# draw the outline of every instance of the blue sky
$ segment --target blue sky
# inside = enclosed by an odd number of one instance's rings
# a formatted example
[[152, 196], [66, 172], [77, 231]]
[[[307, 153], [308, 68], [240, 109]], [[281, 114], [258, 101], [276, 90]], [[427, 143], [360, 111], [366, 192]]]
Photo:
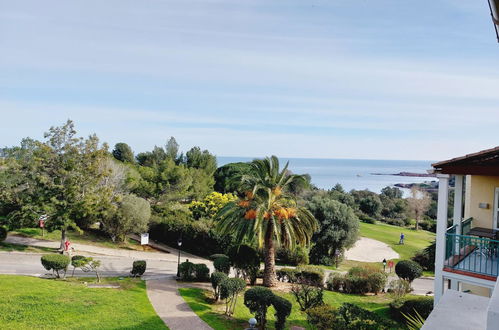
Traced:
[[82, 135], [94, 133], [110, 144], [127, 141], [137, 153], [165, 143], [173, 135], [185, 150], [197, 144], [220, 156], [263, 156], [273, 154], [286, 157], [392, 159], [443, 159], [499, 145], [497, 137], [499, 122], [499, 53], [486, 1], [456, 0], [327, 0], [279, 1], [261, 0], [97, 1], [16, 1], [0, 0], [0, 145], [14, 145], [26, 136], [41, 138], [44, 131], [71, 118]]

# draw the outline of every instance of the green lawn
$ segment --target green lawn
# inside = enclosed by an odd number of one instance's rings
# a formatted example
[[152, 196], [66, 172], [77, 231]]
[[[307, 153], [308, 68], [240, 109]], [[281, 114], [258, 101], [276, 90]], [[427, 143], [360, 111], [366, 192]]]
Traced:
[[[360, 225], [360, 236], [370, 238], [381, 241], [387, 244], [400, 255], [401, 259], [410, 259], [418, 251], [426, 247], [436, 238], [434, 233], [422, 230], [416, 230], [390, 225], [382, 223], [372, 224], [361, 222]], [[399, 245], [400, 232], [405, 234], [405, 241], [404, 245]]]
[[[195, 288], [181, 288], [179, 290], [181, 295], [198, 316], [216, 330], [229, 329], [243, 329], [248, 326], [247, 321], [253, 316], [246, 307], [243, 302], [243, 295], [241, 294], [238, 299], [235, 313], [232, 318], [224, 316], [225, 307], [224, 303], [212, 304], [212, 292], [206, 290]], [[384, 317], [389, 318], [388, 313], [390, 298], [384, 295], [374, 296], [367, 296], [337, 293], [336, 292], [324, 291], [324, 301], [328, 304], [338, 307], [345, 302], [353, 303], [375, 312]], [[293, 308], [291, 314], [287, 320], [287, 330], [293, 325], [300, 326], [309, 329], [313, 329], [306, 320], [306, 314], [299, 310], [299, 307], [291, 293], [278, 293], [293, 303]], [[269, 307], [267, 316], [269, 329], [274, 329], [274, 322], [275, 320], [273, 307]]]
[[[0, 275], [0, 329], [167, 329], [164, 324], [154, 311], [146, 295], [145, 283], [138, 279], [126, 278], [122, 280], [114, 279], [104, 279], [104, 281], [116, 282], [122, 285], [121, 289], [88, 288], [82, 283], [75, 279], [67, 280], [49, 280], [22, 276]], [[88, 282], [93, 279], [83, 279]]]
[[19, 245], [11, 244], [4, 242], [0, 242], [0, 251], [12, 252], [15, 251], [21, 252], [40, 253], [55, 252], [58, 250], [57, 249], [41, 247], [35, 247], [23, 245]]
[[[125, 243], [115, 243], [106, 235], [94, 229], [83, 230], [81, 234], [75, 231], [68, 231], [68, 237], [70, 241], [77, 243], [99, 246], [109, 248], [117, 248], [136, 249], [141, 250], [142, 248], [139, 242], [130, 239]], [[44, 235], [42, 237], [42, 232], [40, 228], [22, 228], [10, 233], [28, 237], [56, 241], [60, 241], [61, 237], [61, 232], [58, 230], [51, 232], [44, 231]]]

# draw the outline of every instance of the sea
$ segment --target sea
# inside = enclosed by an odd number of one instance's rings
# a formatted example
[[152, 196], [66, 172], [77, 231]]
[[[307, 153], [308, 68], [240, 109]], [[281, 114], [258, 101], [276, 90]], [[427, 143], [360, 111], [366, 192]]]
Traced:
[[[362, 190], [366, 189], [378, 193], [385, 187], [389, 186], [393, 186], [398, 183], [406, 184], [413, 183], [421, 183], [435, 181], [437, 178], [427, 177], [410, 177], [393, 175], [401, 172], [405, 172], [426, 174], [430, 168], [433, 161], [407, 160], [377, 160], [355, 159], [323, 159], [301, 158], [280, 158], [281, 166], [288, 162], [290, 171], [296, 174], [309, 174], [313, 184], [319, 188], [326, 189], [331, 189], [335, 184], [340, 183], [346, 191], [353, 190]], [[234, 162], [247, 162], [255, 159], [250, 157], [223, 157], [217, 156], [219, 166]]]

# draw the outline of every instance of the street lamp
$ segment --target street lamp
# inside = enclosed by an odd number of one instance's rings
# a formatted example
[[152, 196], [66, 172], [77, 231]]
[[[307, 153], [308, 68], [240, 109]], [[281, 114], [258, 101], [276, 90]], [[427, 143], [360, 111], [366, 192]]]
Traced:
[[250, 318], [249, 321], [250, 329], [254, 329], [257, 323], [257, 320], [254, 318]]
[[177, 273], [177, 277], [180, 277], [180, 272], [179, 268], [180, 262], [180, 248], [182, 244], [182, 239], [181, 237], [177, 240], [178, 250], [178, 258]]
[[489, 7], [491, 16], [496, 34], [496, 36], [499, 43], [499, 0], [488, 0]]

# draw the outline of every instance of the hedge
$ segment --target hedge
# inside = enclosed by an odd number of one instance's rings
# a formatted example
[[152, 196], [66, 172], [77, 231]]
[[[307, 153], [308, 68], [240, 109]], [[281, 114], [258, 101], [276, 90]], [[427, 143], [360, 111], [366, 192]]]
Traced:
[[210, 271], [207, 265], [200, 263], [202, 264], [195, 264], [194, 267], [194, 274], [195, 280], [201, 282], [205, 282], [210, 280]]
[[405, 317], [401, 314], [411, 315], [415, 315], [415, 311], [422, 317], [425, 319], [428, 317], [433, 309], [434, 302], [433, 297], [425, 296], [420, 297], [412, 298], [406, 298], [395, 300], [390, 303], [390, 312], [393, 318], [401, 322], [405, 321]]
[[276, 276], [279, 281], [284, 282], [295, 283], [297, 280], [297, 276], [299, 273], [299, 271], [293, 268], [281, 268], [276, 271]]
[[303, 266], [297, 268], [297, 278], [299, 282], [300, 282], [304, 281], [313, 285], [319, 286], [323, 286], [325, 274], [323, 269], [319, 267], [309, 266]]
[[184, 281], [196, 281], [203, 282], [209, 280], [209, 271], [208, 267], [204, 264], [194, 264], [188, 261], [179, 264], [179, 271], [180, 279]]

